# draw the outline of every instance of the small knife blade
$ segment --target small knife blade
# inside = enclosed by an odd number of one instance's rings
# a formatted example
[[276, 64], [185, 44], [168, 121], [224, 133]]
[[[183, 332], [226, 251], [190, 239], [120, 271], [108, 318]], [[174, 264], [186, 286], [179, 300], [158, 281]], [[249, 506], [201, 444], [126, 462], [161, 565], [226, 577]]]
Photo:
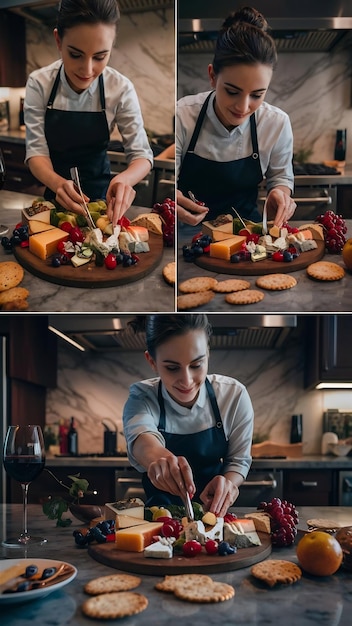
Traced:
[[265, 235], [267, 234], [267, 198], [266, 198], [264, 203], [263, 212], [262, 230], [262, 234]]
[[95, 229], [95, 224], [92, 218], [87, 205], [84, 198], [80, 183], [78, 171], [77, 167], [72, 167], [70, 170], [71, 177], [73, 182], [77, 189], [77, 190], [81, 197], [83, 207], [85, 211], [86, 217], [88, 224], [89, 228], [94, 229]]
[[190, 497], [190, 496], [187, 490], [185, 493], [184, 500], [186, 515], [189, 522], [190, 520], [190, 522], [194, 521], [194, 513], [193, 508]]

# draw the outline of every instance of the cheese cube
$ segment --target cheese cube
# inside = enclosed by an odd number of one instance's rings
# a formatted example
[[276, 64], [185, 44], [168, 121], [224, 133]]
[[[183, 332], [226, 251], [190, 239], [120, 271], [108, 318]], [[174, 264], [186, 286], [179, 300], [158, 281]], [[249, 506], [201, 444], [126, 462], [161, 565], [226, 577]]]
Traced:
[[245, 517], [253, 520], [256, 530], [264, 533], [271, 534], [270, 516], [267, 513], [258, 511], [258, 512], [249, 513], [245, 515]]
[[29, 249], [31, 253], [43, 260], [45, 260], [57, 251], [57, 244], [61, 241], [65, 241], [69, 238], [69, 234], [60, 229], [55, 227], [47, 231], [35, 234], [29, 237]]
[[219, 242], [211, 243], [210, 246], [210, 256], [213, 257], [229, 261], [232, 254], [237, 252], [242, 248], [242, 244], [246, 242], [246, 238], [243, 236], [235, 236]]
[[159, 535], [163, 526], [163, 522], [147, 522], [147, 523], [131, 528], [117, 530], [115, 534], [116, 548], [120, 550], [135, 552], [143, 552], [147, 546], [151, 544], [154, 536]]

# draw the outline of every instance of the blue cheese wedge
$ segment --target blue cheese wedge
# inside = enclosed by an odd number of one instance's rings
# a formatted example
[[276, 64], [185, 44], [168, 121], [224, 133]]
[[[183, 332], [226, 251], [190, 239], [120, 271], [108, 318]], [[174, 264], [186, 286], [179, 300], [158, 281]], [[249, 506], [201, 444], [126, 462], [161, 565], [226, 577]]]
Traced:
[[173, 554], [173, 549], [171, 544], [162, 542], [164, 541], [160, 540], [151, 544], [144, 549], [144, 557], [149, 558], [168, 559], [172, 558]]
[[188, 523], [184, 528], [186, 541], [195, 540], [204, 545], [208, 539], [212, 539], [218, 541], [222, 541], [223, 537], [224, 518], [217, 518], [216, 524], [214, 526], [206, 528], [203, 522], [200, 520]]

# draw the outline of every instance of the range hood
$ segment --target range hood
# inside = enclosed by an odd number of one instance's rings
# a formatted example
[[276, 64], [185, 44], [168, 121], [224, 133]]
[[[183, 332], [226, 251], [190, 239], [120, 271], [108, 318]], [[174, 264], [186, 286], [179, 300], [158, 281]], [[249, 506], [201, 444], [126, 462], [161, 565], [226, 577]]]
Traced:
[[[253, 4], [247, 3], [263, 13], [268, 22], [279, 53], [286, 52], [331, 52], [332, 50], [347, 49], [352, 46], [352, 4], [350, 0], [321, 0], [317, 2], [309, 2], [302, 0], [257, 0]], [[227, 0], [191, 0], [178, 0], [178, 32], [179, 52], [213, 52], [218, 31], [229, 13], [244, 5], [243, 1], [235, 1], [229, 4]]]
[[[144, 351], [146, 347], [144, 332], [135, 333], [128, 323], [136, 317], [132, 315], [64, 315], [49, 315], [49, 328], [55, 332], [59, 332], [62, 339], [71, 340], [86, 350], [103, 353], [122, 351]], [[208, 317], [213, 329], [210, 345], [212, 350], [217, 349], [278, 349], [284, 346], [297, 325], [297, 315], [232, 315], [210, 314]]]
[[[31, 21], [45, 24], [53, 28], [56, 23], [57, 13], [59, 2], [58, 0], [0, 0], [0, 9], [8, 9], [20, 15], [26, 19]], [[159, 11], [174, 8], [174, 0], [120, 0], [118, 2], [121, 14], [142, 13], [152, 11]]]

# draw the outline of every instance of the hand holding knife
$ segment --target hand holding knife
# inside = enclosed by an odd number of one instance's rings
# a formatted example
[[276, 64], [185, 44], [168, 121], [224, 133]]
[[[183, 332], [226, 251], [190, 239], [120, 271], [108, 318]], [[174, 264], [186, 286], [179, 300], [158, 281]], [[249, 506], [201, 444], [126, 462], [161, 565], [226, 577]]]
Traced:
[[76, 189], [80, 195], [81, 196], [82, 204], [83, 207], [85, 212], [85, 216], [88, 223], [88, 227], [92, 229], [95, 229], [95, 224], [92, 218], [83, 194], [80, 183], [78, 171], [77, 167], [72, 167], [70, 170], [71, 177]]

